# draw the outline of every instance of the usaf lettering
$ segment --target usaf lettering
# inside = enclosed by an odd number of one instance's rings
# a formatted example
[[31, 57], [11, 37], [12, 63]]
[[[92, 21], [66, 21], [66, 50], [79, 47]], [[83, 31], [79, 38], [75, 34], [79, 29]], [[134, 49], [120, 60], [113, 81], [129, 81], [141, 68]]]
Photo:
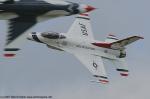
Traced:
[[85, 25], [81, 23], [79, 23], [79, 24], [81, 28], [82, 34], [86, 36], [88, 36], [86, 25]]

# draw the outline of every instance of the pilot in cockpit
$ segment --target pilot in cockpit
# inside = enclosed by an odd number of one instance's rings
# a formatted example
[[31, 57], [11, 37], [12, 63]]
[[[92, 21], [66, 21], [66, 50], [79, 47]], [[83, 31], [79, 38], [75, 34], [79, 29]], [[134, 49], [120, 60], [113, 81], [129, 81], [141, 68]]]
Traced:
[[63, 39], [67, 38], [63, 35], [62, 34], [50, 31], [48, 32], [41, 33], [41, 37], [42, 36], [49, 39]]

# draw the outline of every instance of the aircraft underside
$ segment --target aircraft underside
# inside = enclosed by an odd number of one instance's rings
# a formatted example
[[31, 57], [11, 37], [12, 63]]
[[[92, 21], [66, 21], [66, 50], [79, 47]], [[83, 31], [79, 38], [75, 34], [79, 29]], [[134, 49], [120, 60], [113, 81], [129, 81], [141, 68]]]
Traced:
[[91, 28], [90, 21], [88, 14], [82, 14], [77, 17], [77, 18], [69, 30], [68, 33], [45, 32], [41, 33], [35, 33], [37, 32], [31, 33], [29, 34], [28, 39], [34, 41], [48, 45], [48, 47], [52, 49], [64, 51], [68, 52], [72, 54], [89, 70], [96, 79], [98, 79], [98, 83], [104, 83], [104, 84], [109, 82], [108, 77], [108, 76], [105, 70], [105, 66], [104, 59], [106, 59], [112, 63], [116, 68], [116, 72], [117, 70], [120, 74], [120, 75], [125, 77], [129, 75], [129, 72], [128, 67], [125, 61], [126, 54], [125, 47], [127, 45], [142, 38], [143, 37], [135, 36], [130, 37], [120, 40], [115, 37], [116, 36], [110, 35], [109, 35], [105, 41], [98, 41], [94, 39]]

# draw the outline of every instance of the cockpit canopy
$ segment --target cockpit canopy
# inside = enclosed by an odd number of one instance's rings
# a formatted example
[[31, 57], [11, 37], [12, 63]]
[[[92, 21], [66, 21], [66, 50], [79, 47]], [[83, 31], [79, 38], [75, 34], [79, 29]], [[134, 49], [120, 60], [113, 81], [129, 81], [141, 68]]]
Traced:
[[41, 33], [41, 37], [42, 36], [49, 39], [63, 39], [67, 38], [63, 35], [62, 34], [50, 31], [49, 32], [45, 32]]

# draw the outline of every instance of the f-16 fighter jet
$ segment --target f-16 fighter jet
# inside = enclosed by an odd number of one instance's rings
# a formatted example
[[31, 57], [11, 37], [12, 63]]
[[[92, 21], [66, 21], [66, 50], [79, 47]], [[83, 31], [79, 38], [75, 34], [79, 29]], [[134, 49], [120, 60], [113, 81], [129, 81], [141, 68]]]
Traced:
[[75, 21], [67, 33], [47, 32], [40, 33], [34, 32], [29, 34], [28, 39], [29, 40], [35, 41], [45, 45], [49, 48], [57, 50], [62, 51], [68, 52], [74, 55], [80, 61], [84, 64], [86, 68], [88, 68], [95, 78], [97, 78], [99, 83], [104, 83], [104, 84], [109, 82], [108, 77], [105, 71], [103, 59], [107, 59], [113, 63], [116, 67], [116, 70], [119, 71], [121, 76], [128, 76], [129, 71], [125, 61], [126, 53], [125, 49], [127, 45], [128, 45], [140, 39], [144, 39], [142, 37], [138, 36], [133, 36], [123, 39], [120, 40], [113, 35], [109, 35], [105, 41], [99, 41], [95, 40], [93, 34], [90, 23], [90, 19], [88, 14], [80, 14], [76, 19]]
[[91, 11], [95, 9], [94, 7], [87, 5], [83, 4], [79, 4], [71, 2], [69, 2], [58, 0], [0, 0], [0, 20], [8, 20], [8, 34], [5, 51], [18, 50], [20, 49], [14, 47], [12, 43], [15, 43], [16, 39], [19, 39], [20, 36], [29, 29], [35, 25], [36, 25], [36, 23], [47, 20], [53, 18], [64, 16], [71, 16], [69, 15], [79, 14]]

